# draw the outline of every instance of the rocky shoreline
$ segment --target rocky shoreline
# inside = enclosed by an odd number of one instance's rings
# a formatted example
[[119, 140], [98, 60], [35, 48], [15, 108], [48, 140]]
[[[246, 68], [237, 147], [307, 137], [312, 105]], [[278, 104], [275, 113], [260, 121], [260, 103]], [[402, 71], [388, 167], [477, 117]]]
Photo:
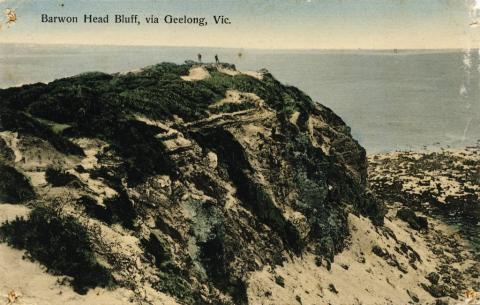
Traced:
[[435, 271], [427, 275], [428, 283], [420, 284], [430, 295], [449, 304], [458, 304], [468, 291], [480, 291], [480, 242], [480, 146], [461, 149], [443, 149], [436, 151], [404, 152], [395, 152], [369, 156], [369, 178], [370, 186], [379, 199], [384, 202], [389, 210], [401, 209], [402, 213], [397, 213], [393, 217], [400, 218], [407, 222], [410, 227], [420, 232], [427, 242], [428, 247], [435, 256], [436, 265]]
[[469, 147], [464, 149], [414, 152], [394, 152], [368, 156], [369, 186], [377, 199], [385, 204], [386, 213], [384, 224], [376, 227], [362, 217], [349, 215], [350, 236], [345, 250], [338, 254], [330, 265], [316, 268], [311, 257], [290, 260], [284, 266], [262, 271], [254, 275], [250, 283], [252, 304], [278, 305], [297, 304], [322, 304], [389, 305], [406, 304], [444, 305], [479, 304], [480, 278], [479, 230], [478, 205], [480, 147]]

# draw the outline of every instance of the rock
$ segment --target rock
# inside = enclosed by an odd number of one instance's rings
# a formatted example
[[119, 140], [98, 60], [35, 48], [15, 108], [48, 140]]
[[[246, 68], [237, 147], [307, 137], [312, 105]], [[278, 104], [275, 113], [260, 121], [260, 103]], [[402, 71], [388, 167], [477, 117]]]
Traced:
[[365, 264], [366, 262], [366, 260], [364, 256], [360, 256], [358, 257], [357, 258], [357, 262], [362, 263], [360, 264]]
[[408, 223], [412, 229], [414, 229], [420, 231], [427, 231], [428, 229], [428, 222], [426, 217], [418, 216], [415, 213], [415, 212], [408, 208], [401, 208], [397, 213], [397, 217], [402, 220]]
[[[284, 264], [285, 258], [311, 254], [330, 269], [335, 256], [347, 246], [349, 233], [348, 213], [368, 217], [376, 227], [381, 225], [386, 211], [382, 202], [368, 189], [366, 152], [351, 135], [350, 127], [330, 109], [314, 101], [297, 88], [282, 84], [266, 71], [256, 78], [233, 70], [237, 76], [223, 73], [222, 66], [204, 65], [199, 69], [208, 71], [209, 78], [185, 81], [182, 77], [198, 67], [193, 62], [180, 65], [164, 63], [126, 74], [86, 73], [45, 84], [30, 85], [1, 91], [0, 115], [1, 131], [18, 133], [18, 140], [28, 136], [33, 141], [19, 143], [26, 155], [42, 156], [49, 162], [11, 162], [12, 153], [0, 142], [0, 160], [9, 163], [0, 169], [0, 200], [21, 202], [33, 197], [38, 187], [39, 200], [28, 204], [66, 213], [85, 226], [88, 239], [95, 243], [95, 249], [121, 285], [133, 291], [143, 291], [145, 284], [186, 304], [220, 304], [229, 299], [233, 304], [247, 304], [247, 276], [266, 267]], [[62, 188], [30, 186], [23, 172], [33, 168], [36, 178], [45, 172], [48, 184]], [[286, 279], [276, 277], [274, 282], [283, 287]]]
[[430, 273], [426, 276], [426, 280], [427, 279], [433, 284], [438, 284], [440, 278], [439, 274], [436, 273], [436, 272], [432, 272]]
[[450, 289], [445, 285], [437, 285], [435, 284], [427, 285], [423, 283], [420, 285], [435, 298], [439, 298], [447, 296], [450, 294]]
[[[415, 269], [417, 274], [422, 274], [421, 258], [436, 268], [436, 272], [422, 275], [430, 282], [420, 285], [433, 296], [445, 298], [437, 301], [437, 304], [447, 304], [447, 298], [458, 299], [460, 295], [470, 287], [478, 287], [476, 278], [479, 267], [471, 268], [470, 261], [478, 262], [477, 252], [479, 231], [475, 225], [479, 218], [479, 190], [472, 191], [471, 186], [478, 184], [478, 165], [480, 161], [480, 146], [476, 146], [462, 149], [447, 149], [439, 151], [402, 152], [372, 156], [369, 170], [371, 186], [376, 196], [386, 201], [388, 206], [396, 209], [401, 206], [397, 213], [397, 218], [408, 223], [410, 228], [420, 231], [422, 234], [412, 232], [410, 236], [412, 241], [426, 239], [428, 247], [433, 254], [422, 258], [406, 245], [400, 244], [394, 251], [407, 257], [410, 266]], [[428, 215], [428, 220], [418, 215], [414, 211]], [[426, 231], [431, 221], [430, 231]], [[447, 231], [443, 226], [448, 227]]]
[[339, 293], [334, 285], [335, 284], [329, 284], [328, 288], [329, 290], [330, 291], [335, 294], [338, 294]]
[[413, 292], [409, 290], [407, 290], [407, 294], [409, 295], [413, 302], [418, 303], [420, 301], [417, 295]]
[[384, 259], [389, 265], [397, 268], [397, 269], [403, 273], [408, 273], [408, 270], [406, 266], [399, 262], [395, 256], [395, 255], [391, 254], [385, 249], [383, 249], [377, 245], [376, 245], [372, 247], [372, 252], [376, 255]]
[[275, 283], [280, 286], [284, 288], [285, 286], [285, 282], [283, 277], [279, 275], [276, 275], [274, 279], [275, 279]]
[[152, 254], [155, 258], [155, 263], [159, 268], [162, 263], [166, 262], [171, 260], [171, 255], [169, 251], [169, 246], [164, 240], [160, 231], [158, 230], [152, 230], [150, 234], [149, 239], [144, 241], [145, 246], [148, 252]]
[[387, 256], [388, 254], [388, 252], [377, 245], [376, 245], [372, 247], [372, 252], [378, 256], [383, 258]]
[[216, 168], [218, 163], [218, 159], [216, 154], [212, 152], [208, 152], [207, 156], [208, 164], [211, 168], [215, 169]]
[[408, 273], [408, 270], [406, 266], [401, 263], [399, 263], [398, 261], [394, 264], [393, 265], [397, 267], [397, 269], [401, 271], [401, 272], [405, 274]]

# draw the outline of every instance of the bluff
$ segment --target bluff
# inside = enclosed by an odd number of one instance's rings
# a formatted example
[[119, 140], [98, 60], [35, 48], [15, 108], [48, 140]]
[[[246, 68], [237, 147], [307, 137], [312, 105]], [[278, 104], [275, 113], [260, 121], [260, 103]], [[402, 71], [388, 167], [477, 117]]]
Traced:
[[350, 128], [330, 109], [314, 101], [297, 88], [281, 84], [268, 71], [240, 72], [231, 65], [208, 65], [163, 63], [129, 73], [107, 74], [95, 72], [57, 80], [47, 84], [39, 83], [0, 91], [0, 203], [23, 205], [30, 209], [30, 215], [3, 223], [0, 228], [1, 239], [13, 247], [26, 250], [28, 256], [46, 266], [51, 274], [64, 275], [77, 293], [84, 294], [94, 287], [122, 287], [133, 291], [132, 302], [151, 304], [157, 293], [169, 295], [182, 304], [248, 304], [247, 290], [250, 274], [267, 266], [280, 266], [289, 258], [313, 255], [317, 265], [329, 268], [336, 254], [343, 250], [349, 235], [348, 214], [362, 215], [371, 219], [374, 226], [383, 224], [384, 210], [368, 189], [366, 152], [350, 135]]

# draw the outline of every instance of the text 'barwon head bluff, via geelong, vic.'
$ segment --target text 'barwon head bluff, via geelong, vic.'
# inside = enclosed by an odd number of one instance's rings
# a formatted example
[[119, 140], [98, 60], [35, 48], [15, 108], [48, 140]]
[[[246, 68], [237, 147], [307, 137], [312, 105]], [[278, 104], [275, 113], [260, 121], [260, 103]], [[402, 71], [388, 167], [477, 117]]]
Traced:
[[140, 15], [135, 14], [129, 15], [121, 14], [97, 16], [90, 14], [84, 14], [81, 18], [77, 16], [54, 16], [46, 14], [41, 14], [41, 23], [58, 24], [75, 24], [79, 23], [94, 24], [131, 24], [135, 25], [148, 24], [164, 24], [187, 25], [208, 26], [209, 24], [220, 25], [228, 25], [232, 23], [231, 19], [229, 17], [221, 15], [215, 15], [207, 17], [195, 16], [189, 16], [185, 15], [181, 16], [167, 15], [162, 16], [152, 15], [140, 17]]

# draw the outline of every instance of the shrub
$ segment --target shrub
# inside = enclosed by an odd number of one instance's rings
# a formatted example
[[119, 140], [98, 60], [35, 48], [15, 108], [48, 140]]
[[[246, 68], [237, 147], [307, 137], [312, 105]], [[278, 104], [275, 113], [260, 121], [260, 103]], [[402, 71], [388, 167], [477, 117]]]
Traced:
[[408, 223], [411, 228], [415, 230], [422, 231], [422, 230], [427, 231], [428, 229], [428, 221], [426, 217], [418, 216], [416, 215], [414, 211], [408, 208], [400, 208], [402, 209], [398, 210], [396, 216], [400, 219]]
[[75, 181], [79, 182], [78, 178], [75, 176], [71, 174], [61, 170], [50, 167], [45, 171], [46, 176], [46, 180], [54, 186], [58, 187], [59, 186], [65, 186]]
[[110, 219], [104, 220], [108, 223], [118, 223], [122, 224], [126, 228], [133, 229], [134, 225], [135, 218], [137, 217], [137, 213], [134, 206], [127, 193], [123, 190], [117, 190], [118, 194], [110, 198], [106, 198], [104, 201], [107, 210], [107, 214], [110, 215]]
[[280, 286], [283, 287], [285, 287], [285, 282], [283, 277], [279, 275], [276, 275], [275, 278], [275, 283]]
[[10, 166], [6, 165], [0, 163], [0, 201], [5, 201], [13, 203], [17, 203], [25, 200], [32, 199], [35, 195], [34, 191], [27, 178], [20, 173], [14, 168]]
[[87, 231], [72, 216], [61, 216], [47, 208], [35, 208], [30, 214], [28, 219], [19, 218], [0, 227], [0, 238], [15, 248], [26, 250], [31, 258], [45, 265], [52, 274], [69, 276], [73, 278], [72, 284], [74, 289], [77, 293], [84, 294], [91, 288], [98, 286], [111, 288], [115, 283], [110, 271], [96, 261], [92, 245], [88, 237]]

